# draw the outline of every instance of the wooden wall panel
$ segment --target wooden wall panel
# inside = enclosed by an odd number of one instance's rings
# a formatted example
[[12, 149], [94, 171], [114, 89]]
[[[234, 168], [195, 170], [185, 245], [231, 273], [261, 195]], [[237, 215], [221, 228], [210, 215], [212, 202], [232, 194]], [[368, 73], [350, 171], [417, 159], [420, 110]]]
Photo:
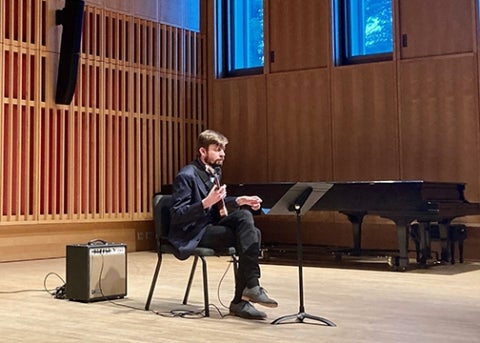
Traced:
[[269, 61], [270, 72], [289, 71], [325, 67], [329, 64], [329, 27], [330, 9], [328, 0], [273, 0], [268, 2], [268, 26], [269, 48], [275, 55], [274, 63], [270, 60], [268, 50], [266, 54], [266, 65]]
[[464, 181], [468, 183], [467, 194], [470, 200], [479, 201], [479, 125], [478, 86], [475, 57], [469, 54], [462, 56], [454, 56], [427, 60], [405, 61], [400, 63], [400, 91], [401, 153], [402, 179], [422, 179], [444, 181]]
[[[399, 45], [402, 59], [426, 56], [431, 56], [474, 51], [475, 41], [474, 34], [476, 30], [476, 7], [474, 1], [470, 0], [399, 0], [399, 12], [400, 24]], [[408, 39], [407, 40], [407, 46], [404, 46], [402, 39]], [[403, 34], [408, 37], [403, 38]]]
[[218, 130], [225, 134], [229, 140], [226, 152], [226, 161], [222, 180], [227, 183], [254, 182], [267, 181], [269, 163], [267, 151], [266, 88], [265, 76], [258, 76], [249, 78], [237, 78], [225, 80], [218, 80], [214, 82], [213, 87], [214, 98], [219, 100], [214, 102], [209, 122], [212, 129]]
[[90, 241], [96, 239], [102, 239], [108, 242], [125, 243], [129, 252], [153, 249], [154, 243], [151, 234], [147, 240], [147, 232], [151, 232], [151, 221], [117, 221], [115, 222], [78, 222], [74, 223], [62, 222], [59, 226], [51, 223], [23, 224], [16, 224], [12, 226], [8, 226], [3, 225], [0, 231], [0, 262], [33, 259], [65, 257], [66, 245], [73, 244], [85, 244]]
[[396, 88], [394, 75], [395, 65], [391, 62], [373, 64], [365, 64], [360, 66], [336, 68], [333, 72], [332, 100], [333, 104], [334, 180], [386, 180], [399, 179], [399, 160], [398, 121], [396, 109]]
[[328, 70], [318, 69], [318, 70], [273, 74], [267, 76], [267, 100], [268, 104], [267, 123], [268, 147], [268, 181], [303, 181], [332, 180], [332, 128], [330, 98], [329, 75]]

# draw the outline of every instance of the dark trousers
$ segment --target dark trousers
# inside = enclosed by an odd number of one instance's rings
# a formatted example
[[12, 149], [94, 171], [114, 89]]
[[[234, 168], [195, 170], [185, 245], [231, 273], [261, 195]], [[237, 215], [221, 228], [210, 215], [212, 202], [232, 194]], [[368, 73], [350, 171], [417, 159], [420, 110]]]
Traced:
[[235, 303], [240, 301], [243, 290], [246, 286], [250, 288], [259, 285], [260, 271], [258, 260], [261, 238], [261, 233], [259, 229], [255, 227], [252, 213], [244, 209], [239, 209], [232, 212], [227, 216], [223, 218], [216, 224], [208, 226], [200, 242], [200, 246], [210, 247], [215, 249], [224, 248], [228, 246], [235, 246], [239, 259], [238, 271], [236, 276], [235, 295], [233, 301]]

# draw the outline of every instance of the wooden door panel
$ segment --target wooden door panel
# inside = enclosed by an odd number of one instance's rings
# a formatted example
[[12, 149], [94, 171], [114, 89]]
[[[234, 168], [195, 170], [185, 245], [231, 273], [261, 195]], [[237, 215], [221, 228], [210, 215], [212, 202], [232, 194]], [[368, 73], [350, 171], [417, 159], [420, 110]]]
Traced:
[[400, 30], [400, 43], [401, 59], [429, 56], [433, 56], [457, 53], [470, 52], [474, 51], [475, 15], [476, 7], [473, 0], [400, 0], [399, 4]]
[[327, 66], [329, 54], [329, 31], [330, 14], [328, 1], [324, 0], [274, 0], [269, 2], [269, 22], [268, 31], [270, 46], [270, 50], [274, 55], [274, 61], [270, 61], [270, 72], [288, 71], [308, 69]]
[[223, 177], [223, 181], [231, 183], [244, 182], [254, 182], [267, 181], [266, 98], [265, 77], [263, 76], [217, 80], [213, 84], [213, 109], [209, 117], [210, 127], [220, 131], [228, 137], [229, 141], [226, 152], [226, 160]]
[[469, 200], [478, 199], [479, 145], [478, 100], [475, 69], [476, 59], [472, 56], [459, 56], [417, 61], [405, 61], [400, 64], [400, 109], [401, 131], [401, 162], [403, 170], [403, 178], [408, 179], [420, 178], [435, 181], [462, 181], [468, 183]]
[[268, 75], [267, 80], [268, 114], [268, 131], [269, 181], [319, 181], [331, 179], [331, 128], [330, 105], [329, 78], [328, 71], [321, 70], [296, 72]]
[[333, 74], [333, 126], [334, 148], [334, 175], [336, 180], [387, 180], [399, 178], [398, 120], [396, 112], [396, 93], [394, 75], [394, 64], [389, 62], [374, 64], [367, 64], [353, 68], [352, 67], [336, 68]]

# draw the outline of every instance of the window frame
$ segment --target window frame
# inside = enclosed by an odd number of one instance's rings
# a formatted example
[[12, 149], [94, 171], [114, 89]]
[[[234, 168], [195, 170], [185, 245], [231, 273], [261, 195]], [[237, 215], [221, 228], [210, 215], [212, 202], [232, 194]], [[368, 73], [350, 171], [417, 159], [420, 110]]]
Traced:
[[234, 30], [231, 29], [235, 22], [235, 17], [232, 3], [239, 0], [216, 0], [215, 17], [216, 44], [215, 51], [216, 59], [215, 63], [216, 75], [217, 78], [223, 78], [254, 75], [263, 74], [264, 70], [264, 66], [234, 69], [234, 47], [232, 46], [234, 41]]
[[352, 36], [349, 34], [352, 21], [350, 18], [351, 14], [349, 10], [348, 1], [350, 0], [336, 0], [335, 3], [333, 16], [334, 28], [334, 62], [336, 66], [370, 63], [393, 60], [394, 44], [393, 32], [394, 34], [393, 17], [392, 20], [392, 51], [390, 52], [373, 54], [367, 54], [355, 56], [351, 56], [349, 49], [351, 46]]

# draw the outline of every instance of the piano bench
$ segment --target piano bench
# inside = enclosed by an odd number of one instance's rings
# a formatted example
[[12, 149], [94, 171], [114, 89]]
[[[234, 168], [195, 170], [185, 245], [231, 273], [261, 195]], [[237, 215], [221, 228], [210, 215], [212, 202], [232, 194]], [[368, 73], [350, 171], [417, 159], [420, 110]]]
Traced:
[[[464, 246], [464, 241], [467, 237], [467, 229], [465, 225], [461, 224], [450, 224], [448, 230], [448, 238], [447, 238], [450, 251], [449, 250], [451, 264], [455, 264], [455, 244], [458, 244], [459, 254], [459, 262], [462, 263], [464, 262], [463, 256]], [[441, 241], [440, 234], [439, 225], [436, 223], [431, 223], [426, 227], [427, 242], [436, 241]], [[420, 250], [420, 239], [418, 229], [418, 224], [412, 224], [410, 234], [415, 243], [416, 247], [417, 261], [419, 261], [422, 254]], [[429, 243], [427, 248], [430, 253], [430, 245]], [[444, 258], [443, 253], [442, 254], [442, 258]]]

